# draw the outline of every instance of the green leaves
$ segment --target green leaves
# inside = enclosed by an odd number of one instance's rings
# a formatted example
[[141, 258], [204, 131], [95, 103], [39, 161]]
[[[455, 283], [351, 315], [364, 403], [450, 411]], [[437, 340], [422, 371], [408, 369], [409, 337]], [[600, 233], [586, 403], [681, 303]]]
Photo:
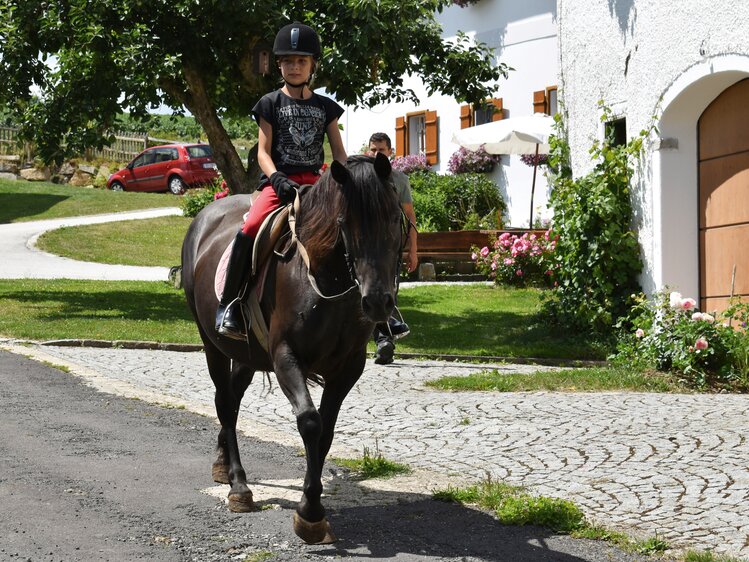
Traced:
[[272, 61], [269, 75], [260, 75], [255, 68], [256, 49], [271, 47], [276, 31], [291, 19], [307, 22], [318, 30], [325, 50], [315, 80], [344, 104], [368, 105], [416, 99], [415, 92], [404, 85], [404, 76], [420, 76], [430, 91], [477, 103], [491, 96], [508, 69], [495, 63], [491, 50], [461, 35], [450, 41], [443, 40], [434, 14], [451, 3], [445, 0], [107, 0], [0, 0], [0, 106], [7, 106], [21, 125], [23, 138], [37, 142], [38, 153], [46, 160], [58, 160], [104, 142], [120, 112], [142, 117], [162, 104], [179, 111], [184, 106], [195, 116], [206, 131], [220, 169], [234, 187], [250, 183], [225, 130], [215, 117], [247, 117], [251, 108], [261, 96], [277, 86], [279, 75]]
[[[627, 313], [631, 304], [630, 295], [639, 291], [637, 277], [642, 268], [639, 245], [631, 226], [632, 216], [629, 182], [644, 139], [649, 133], [648, 129], [624, 146], [613, 146], [607, 142], [594, 142], [589, 152], [596, 163], [594, 170], [584, 177], [572, 179], [569, 163], [569, 147], [566, 142], [561, 117], [557, 116], [558, 135], [551, 140], [550, 167], [552, 171], [550, 204], [554, 210], [553, 231], [559, 238], [556, 253], [558, 287], [546, 304], [547, 312], [562, 324], [579, 331], [606, 334], [611, 333], [615, 320]], [[608, 112], [604, 106], [601, 120], [608, 121]]]
[[439, 175], [432, 172], [411, 173], [409, 177], [413, 193], [414, 207], [422, 232], [426, 224], [434, 231], [458, 230], [474, 228], [494, 228], [498, 226], [496, 217], [506, 211], [506, 205], [495, 183], [484, 174], [471, 174]]

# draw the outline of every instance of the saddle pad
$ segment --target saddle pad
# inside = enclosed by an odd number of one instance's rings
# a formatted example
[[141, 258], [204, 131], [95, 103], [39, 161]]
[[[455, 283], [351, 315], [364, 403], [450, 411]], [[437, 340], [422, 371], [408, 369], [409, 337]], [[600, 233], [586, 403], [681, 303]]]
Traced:
[[[226, 273], [234, 242], [233, 240], [227, 247], [223, 253], [218, 263], [214, 280], [214, 288], [217, 299], [220, 300], [224, 289], [226, 278]], [[256, 292], [256, 296], [259, 301], [262, 296], [262, 291], [268, 270], [269, 263], [267, 260], [263, 265], [259, 275], [257, 275], [254, 285]]]
[[230, 256], [234, 244], [234, 240], [232, 240], [223, 253], [219, 261], [216, 272], [214, 282], [214, 288], [217, 299], [220, 300], [222, 295], [226, 279], [226, 273]]

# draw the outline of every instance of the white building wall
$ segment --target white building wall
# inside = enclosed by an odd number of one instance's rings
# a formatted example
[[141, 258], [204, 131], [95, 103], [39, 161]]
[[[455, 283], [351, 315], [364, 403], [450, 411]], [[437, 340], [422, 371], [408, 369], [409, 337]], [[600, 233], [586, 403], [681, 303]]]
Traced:
[[[443, 37], [454, 37], [459, 30], [496, 49], [497, 60], [514, 68], [507, 80], [502, 80], [496, 97], [502, 97], [507, 118], [533, 114], [532, 96], [534, 92], [557, 84], [558, 53], [557, 49], [556, 0], [529, 0], [522, 2], [508, 2], [500, 0], [484, 0], [466, 8], [453, 5], [437, 17], [443, 26]], [[418, 94], [420, 104], [400, 103], [383, 104], [372, 109], [360, 109], [348, 108], [340, 120], [344, 128], [342, 134], [348, 154], [359, 153], [373, 132], [380, 131], [387, 133], [395, 141], [395, 119], [409, 112], [424, 110], [436, 110], [439, 118], [439, 163], [432, 169], [446, 174], [449, 158], [459, 147], [451, 141], [454, 132], [460, 129], [460, 104], [448, 96], [428, 96], [420, 79], [412, 78], [405, 83]], [[518, 156], [503, 156], [501, 164], [492, 175], [509, 206], [508, 226], [527, 226], [529, 222], [532, 169], [521, 162]], [[534, 202], [534, 217], [549, 218], [551, 214], [547, 207], [547, 184], [543, 174], [539, 173], [536, 182]]]
[[654, 116], [659, 132], [655, 134], [644, 158], [635, 190], [636, 219], [645, 265], [641, 281], [647, 293], [668, 285], [694, 298], [699, 296], [697, 157], [697, 121], [703, 110], [721, 91], [749, 74], [749, 3], [745, 0], [600, 0], [558, 0], [560, 67], [560, 97], [565, 103], [573, 169], [577, 176], [587, 173], [594, 167], [587, 154], [592, 140], [604, 136], [597, 104], [601, 99], [619, 116], [626, 117], [629, 138], [648, 126]]

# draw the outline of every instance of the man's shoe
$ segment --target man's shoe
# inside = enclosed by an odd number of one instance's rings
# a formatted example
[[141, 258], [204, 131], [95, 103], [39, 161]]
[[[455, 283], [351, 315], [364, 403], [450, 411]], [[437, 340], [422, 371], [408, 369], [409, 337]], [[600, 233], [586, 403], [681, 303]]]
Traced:
[[394, 350], [394, 344], [389, 341], [384, 341], [378, 344], [374, 362], [380, 365], [384, 365], [389, 364], [393, 362]]
[[410, 333], [410, 328], [406, 323], [399, 320], [395, 318], [391, 317], [388, 321], [389, 328], [393, 338], [397, 340], [406, 336]]

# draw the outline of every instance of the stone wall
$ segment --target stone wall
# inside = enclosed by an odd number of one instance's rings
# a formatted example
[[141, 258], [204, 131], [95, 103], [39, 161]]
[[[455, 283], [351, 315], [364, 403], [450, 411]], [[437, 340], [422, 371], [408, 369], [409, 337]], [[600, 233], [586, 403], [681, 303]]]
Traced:
[[93, 187], [104, 184], [111, 173], [110, 169], [106, 166], [97, 166], [86, 163], [79, 163], [75, 160], [66, 161], [60, 167], [39, 167], [31, 166], [27, 163], [23, 163], [21, 157], [17, 155], [0, 155], [0, 179], [13, 180], [23, 179], [29, 181], [49, 181], [62, 184], [68, 183], [75, 186], [88, 187]]

